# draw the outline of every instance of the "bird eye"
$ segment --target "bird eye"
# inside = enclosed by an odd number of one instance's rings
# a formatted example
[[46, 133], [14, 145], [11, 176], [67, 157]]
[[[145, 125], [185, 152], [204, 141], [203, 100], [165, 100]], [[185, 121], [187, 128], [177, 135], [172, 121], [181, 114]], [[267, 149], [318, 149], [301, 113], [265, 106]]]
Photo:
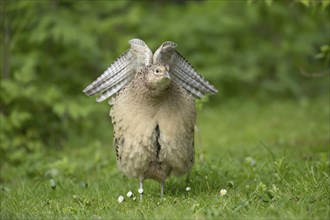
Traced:
[[160, 73], [160, 72], [157, 68], [156, 73]]

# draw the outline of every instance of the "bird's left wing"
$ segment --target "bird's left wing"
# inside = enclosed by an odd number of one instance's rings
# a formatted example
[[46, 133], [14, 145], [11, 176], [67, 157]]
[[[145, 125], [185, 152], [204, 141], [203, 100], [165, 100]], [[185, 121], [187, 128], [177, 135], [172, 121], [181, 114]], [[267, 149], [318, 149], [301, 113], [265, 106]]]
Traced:
[[155, 52], [153, 58], [153, 63], [167, 64], [170, 68], [170, 74], [173, 80], [175, 81], [189, 92], [195, 96], [199, 98], [203, 97], [205, 94], [209, 93], [213, 94], [217, 92], [213, 85], [212, 85], [200, 75], [184, 57], [178, 52], [175, 49], [177, 45], [173, 42], [169, 41], [165, 41]]
[[124, 53], [100, 76], [83, 90], [86, 95], [90, 96], [94, 95], [98, 93], [102, 93], [96, 100], [100, 102], [112, 96], [116, 93], [133, 79], [137, 69], [142, 66], [151, 64], [152, 60], [152, 53], [148, 46], [145, 43], [145, 42], [139, 39], [133, 39], [128, 42], [131, 44], [131, 48]]

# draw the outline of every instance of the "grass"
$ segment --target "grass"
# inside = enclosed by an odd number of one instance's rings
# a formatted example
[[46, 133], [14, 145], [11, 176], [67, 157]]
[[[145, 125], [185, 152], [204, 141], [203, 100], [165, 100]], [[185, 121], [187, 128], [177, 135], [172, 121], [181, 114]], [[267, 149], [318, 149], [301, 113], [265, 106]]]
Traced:
[[[160, 185], [150, 179], [145, 182], [143, 203], [127, 198], [126, 194], [130, 189], [137, 198], [138, 180], [126, 178], [117, 170], [115, 163], [115, 154], [111, 144], [111, 138], [103, 138], [77, 146], [73, 144], [64, 148], [53, 147], [48, 151], [42, 150], [38, 153], [28, 155], [23, 163], [14, 165], [5, 162], [1, 168], [1, 219], [140, 219], [144, 218], [189, 219], [221, 218], [226, 219], [232, 218], [239, 219], [253, 218], [268, 219], [330, 219], [329, 136], [329, 111], [328, 98], [317, 98], [313, 100], [273, 100], [266, 102], [255, 102], [251, 100], [234, 100], [216, 104], [208, 103], [198, 115], [198, 124], [199, 130], [196, 135], [196, 162], [189, 178], [170, 178], [167, 182], [164, 199], [159, 199]], [[95, 132], [107, 132], [106, 136], [111, 136], [110, 125], [106, 124]], [[118, 203], [117, 199], [120, 194], [126, 197], [124, 203]], [[220, 196], [220, 189], [226, 189], [228, 193], [224, 196]], [[184, 189], [188, 186], [192, 187], [189, 193]]]

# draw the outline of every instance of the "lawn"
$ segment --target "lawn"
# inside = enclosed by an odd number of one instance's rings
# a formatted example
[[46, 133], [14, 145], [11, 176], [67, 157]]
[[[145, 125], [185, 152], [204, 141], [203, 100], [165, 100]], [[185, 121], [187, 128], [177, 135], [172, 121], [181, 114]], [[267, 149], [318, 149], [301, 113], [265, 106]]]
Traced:
[[[27, 155], [23, 163], [17, 164], [2, 163], [1, 172], [1, 219], [124, 219], [149, 218], [183, 219], [228, 218], [243, 219], [249, 218], [274, 219], [330, 219], [329, 132], [329, 97], [321, 98], [293, 100], [276, 98], [265, 101], [254, 101], [253, 98], [236, 100], [229, 100], [217, 103], [210, 101], [199, 111], [196, 135], [196, 161], [189, 178], [170, 178], [167, 182], [164, 198], [160, 199], [160, 187], [158, 183], [150, 180], [145, 181], [143, 203], [139, 202], [138, 191], [138, 181], [124, 177], [115, 164], [115, 154], [112, 144], [110, 123], [100, 123], [100, 128], [96, 129], [93, 142], [86, 142], [84, 137], [65, 147], [52, 146], [48, 150], [40, 149], [39, 153]], [[129, 189], [133, 192], [136, 201], [126, 196]], [[220, 195], [220, 189], [227, 189], [227, 195]], [[117, 202], [121, 194], [126, 200], [122, 203]], [[95, 134], [102, 132], [99, 139]], [[191, 187], [191, 191], [186, 191], [187, 186]], [[102, 113], [107, 117], [107, 110]]]

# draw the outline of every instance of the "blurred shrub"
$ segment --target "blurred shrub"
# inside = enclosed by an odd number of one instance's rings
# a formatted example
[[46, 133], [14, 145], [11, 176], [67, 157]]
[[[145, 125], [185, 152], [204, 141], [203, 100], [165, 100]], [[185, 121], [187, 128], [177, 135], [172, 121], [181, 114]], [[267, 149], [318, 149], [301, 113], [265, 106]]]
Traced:
[[106, 105], [96, 104], [94, 100], [83, 95], [82, 89], [104, 71], [111, 62], [129, 47], [127, 40], [136, 37], [143, 39], [154, 51], [163, 41], [171, 40], [179, 44], [178, 49], [194, 66], [201, 73], [220, 89], [220, 95], [211, 97], [214, 101], [222, 95], [224, 97], [259, 94], [266, 96], [270, 94], [293, 96], [297, 97], [318, 94], [328, 90], [328, 81], [323, 78], [306, 78], [301, 74], [300, 69], [309, 72], [320, 71], [329, 68], [329, 4], [323, 2], [315, 4], [310, 1], [140, 1], [99, 1], [95, 2], [81, 1], [51, 0], [47, 1], [9, 1], [1, 2], [1, 34], [2, 68], [0, 92], [0, 117], [1, 121], [0, 148], [3, 161], [23, 162], [28, 152], [35, 152], [47, 146], [62, 146], [70, 139], [79, 139], [90, 140], [100, 138], [102, 132], [111, 137], [111, 132], [102, 130], [100, 125], [106, 116], [98, 113], [108, 111]]
[[[237, 1], [222, 1], [190, 2], [186, 5], [167, 7], [153, 7], [154, 14], [146, 16], [141, 8], [142, 25], [138, 33], [151, 39], [161, 38], [160, 42], [170, 38], [179, 43], [179, 49], [201, 73], [217, 85], [224, 97], [246, 94], [250, 95], [257, 94], [266, 95], [273, 94], [300, 97], [301, 96], [318, 94], [327, 91], [328, 85], [327, 80], [305, 78], [301, 73], [301, 68], [307, 72], [321, 72], [329, 69], [329, 62], [315, 57], [320, 51], [320, 46], [329, 44], [329, 5], [317, 4], [309, 8], [295, 1], [274, 1], [270, 4], [265, 1], [256, 0], [251, 2]], [[154, 47], [160, 43], [156, 40]]]

